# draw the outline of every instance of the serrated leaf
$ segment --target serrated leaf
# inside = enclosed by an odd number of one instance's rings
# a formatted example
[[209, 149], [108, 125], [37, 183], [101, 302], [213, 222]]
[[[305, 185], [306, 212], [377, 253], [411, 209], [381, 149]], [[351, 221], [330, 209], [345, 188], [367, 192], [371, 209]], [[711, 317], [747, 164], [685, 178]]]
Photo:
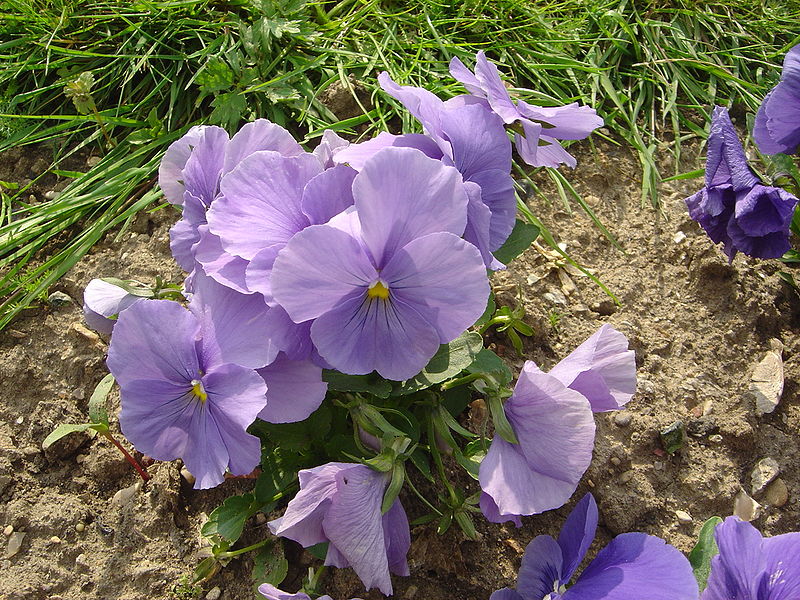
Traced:
[[225, 61], [220, 57], [212, 57], [206, 63], [196, 77], [195, 82], [200, 86], [201, 90], [204, 94], [211, 94], [228, 89], [234, 84], [234, 73]]
[[362, 392], [369, 393], [379, 398], [388, 398], [392, 390], [392, 384], [375, 373], [364, 375], [347, 375], [334, 370], [323, 370], [322, 376], [322, 380], [327, 383], [330, 390], [346, 392]]
[[481, 336], [474, 332], [466, 332], [458, 338], [447, 344], [441, 345], [437, 352], [420, 374], [402, 383], [393, 391], [392, 395], [406, 395], [424, 389], [453, 377], [462, 371], [472, 363], [479, 352], [483, 347], [483, 341]]
[[218, 536], [231, 543], [235, 542], [240, 537], [247, 519], [258, 511], [258, 505], [253, 494], [248, 493], [240, 496], [232, 496], [227, 499], [209, 515], [209, 519], [203, 526], [201, 531], [203, 536], [208, 537]]
[[106, 408], [106, 403], [108, 395], [115, 381], [113, 376], [110, 372], [97, 384], [90, 398], [88, 405], [88, 412], [90, 420], [94, 423], [101, 423], [108, 426], [108, 416]]
[[689, 554], [688, 559], [693, 569], [694, 574], [701, 592], [706, 588], [711, 566], [711, 561], [714, 556], [718, 554], [719, 550], [714, 537], [714, 530], [718, 524], [723, 521], [720, 517], [714, 516], [707, 520], [703, 525], [699, 534], [697, 543]]
[[48, 435], [42, 443], [42, 447], [45, 451], [53, 444], [68, 434], [86, 431], [98, 425], [93, 423], [85, 423], [83, 424], [62, 424], [56, 427], [56, 429]]
[[524, 222], [518, 219], [511, 233], [503, 245], [493, 253], [496, 259], [504, 264], [508, 264], [515, 258], [528, 249], [538, 236], [540, 231], [537, 226]]
[[211, 104], [214, 108], [210, 117], [211, 122], [222, 126], [229, 129], [235, 129], [241, 120], [247, 108], [247, 103], [244, 95], [238, 92], [231, 92], [221, 94], [215, 97]]
[[283, 546], [279, 539], [274, 539], [261, 548], [253, 557], [253, 563], [252, 578], [256, 587], [262, 584], [267, 583], [277, 587], [281, 584], [288, 574], [288, 562], [284, 555]]
[[492, 375], [497, 382], [502, 386], [507, 386], [513, 379], [513, 375], [511, 371], [504, 361], [496, 354], [492, 351], [486, 348], [482, 348], [471, 365], [465, 369], [470, 373], [483, 373]]

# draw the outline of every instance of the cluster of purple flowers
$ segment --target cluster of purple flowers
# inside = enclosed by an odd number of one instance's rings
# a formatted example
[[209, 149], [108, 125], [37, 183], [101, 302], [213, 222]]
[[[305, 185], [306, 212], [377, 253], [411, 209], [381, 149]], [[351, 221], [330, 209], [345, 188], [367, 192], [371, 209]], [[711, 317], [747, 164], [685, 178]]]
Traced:
[[[505, 268], [494, 256], [515, 227], [516, 202], [511, 174], [511, 144], [505, 126], [515, 127], [517, 151], [531, 165], [576, 164], [557, 141], [584, 138], [603, 122], [589, 107], [544, 108], [512, 101], [496, 69], [480, 52], [474, 75], [455, 59], [450, 71], [471, 92], [444, 102], [424, 89], [398, 85], [382, 72], [379, 84], [421, 121], [425, 134], [382, 135], [353, 145], [328, 130], [313, 153], [305, 151], [284, 128], [262, 119], [246, 125], [231, 137], [221, 127], [196, 126], [166, 150], [158, 179], [168, 201], [182, 208], [182, 218], [170, 231], [172, 255], [189, 274], [183, 288], [189, 304], [138, 295], [107, 281], [93, 280], [85, 293], [85, 313], [92, 326], [113, 333], [107, 365], [121, 388], [121, 430], [139, 451], [159, 460], [183, 459], [200, 489], [218, 485], [228, 472], [237, 476], [253, 471], [260, 463], [260, 441], [246, 430], [258, 418], [272, 423], [301, 422], [319, 407], [326, 395], [323, 368], [357, 376], [376, 372], [385, 379], [403, 381], [419, 373], [442, 345], [456, 339], [485, 312], [490, 291], [487, 271]], [[493, 521], [511, 520], [562, 505], [570, 496], [590, 461], [594, 432], [592, 411], [620, 408], [635, 389], [635, 366], [624, 336], [605, 326], [547, 375], [528, 362], [505, 412], [520, 444], [495, 439], [480, 470], [484, 512]], [[328, 542], [326, 564], [353, 568], [367, 587], [391, 593], [390, 573], [408, 575], [409, 525], [399, 499], [384, 513], [380, 510], [390, 476], [359, 463], [330, 463], [299, 472], [300, 490], [282, 517], [270, 523], [271, 531], [307, 546]]]
[[[725, 108], [717, 106], [712, 113], [704, 188], [685, 200], [691, 218], [698, 222], [714, 242], [723, 244], [723, 250], [731, 262], [738, 251], [756, 258], [781, 258], [790, 248], [789, 237], [791, 221], [799, 199], [781, 188], [764, 185], [749, 166], [741, 143]], [[781, 81], [765, 98], [756, 116], [753, 134], [759, 148], [764, 154], [794, 153], [800, 143], [800, 45], [792, 48], [786, 57]]]

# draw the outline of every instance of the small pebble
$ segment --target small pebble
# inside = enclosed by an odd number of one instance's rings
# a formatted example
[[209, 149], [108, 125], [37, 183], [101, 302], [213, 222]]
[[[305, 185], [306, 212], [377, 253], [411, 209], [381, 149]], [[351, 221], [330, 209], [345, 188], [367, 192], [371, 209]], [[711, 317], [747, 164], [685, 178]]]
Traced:
[[61, 543], [61, 539], [59, 537], [55, 536], [54, 536], [50, 538], [49, 542], [52, 544], [59, 544]]
[[787, 503], [789, 491], [785, 482], [781, 478], [777, 478], [766, 488], [764, 499], [766, 503], [774, 507], [782, 507]]
[[84, 454], [78, 454], [76, 457], [76, 462], [79, 464], [83, 463], [87, 458], [88, 456]]
[[615, 415], [614, 420], [615, 425], [622, 427], [626, 427], [631, 423], [632, 419], [632, 414], [625, 412], [620, 412]]
[[664, 468], [664, 463], [659, 461], [655, 461], [657, 462], [654, 462], [654, 469], [657, 470], [663, 470]]
[[677, 231], [673, 237], [673, 241], [676, 245], [680, 243], [686, 239], [686, 234], [682, 231]]
[[633, 470], [629, 470], [629, 471], [624, 472], [620, 475], [619, 480], [622, 483], [627, 483], [632, 480], [632, 479], [634, 475], [635, 474]]
[[97, 156], [91, 156], [86, 159], [86, 164], [89, 168], [93, 168], [94, 167], [101, 161], [101, 157]]
[[595, 483], [590, 479], [589, 480], [588, 478], [587, 483], [590, 488], [594, 488], [595, 487]]
[[691, 523], [693, 519], [691, 515], [687, 512], [682, 510], [675, 510], [675, 514], [678, 520], [682, 523]]
[[81, 552], [75, 559], [75, 563], [77, 567], [81, 567], [89, 569], [90, 565], [88, 560], [85, 554]]
[[416, 597], [416, 596], [418, 592], [418, 588], [414, 585], [410, 585], [404, 594], [403, 598], [407, 600], [411, 600]]
[[619, 466], [621, 464], [621, 460], [617, 457], [615, 456], [610, 458], [610, 462], [615, 466]]
[[733, 514], [744, 521], [751, 521], [757, 518], [761, 512], [761, 505], [752, 498], [742, 489], [736, 497], [734, 501], [734, 505]]
[[14, 531], [14, 527], [12, 525], [8, 525], [3, 529], [3, 534], [7, 537], [11, 536]]
[[21, 425], [24, 421], [24, 417], [23, 416], [19, 416], [15, 421], [15, 422], [17, 425]]
[[778, 476], [780, 469], [778, 462], [769, 456], [758, 461], [752, 472], [750, 477], [751, 481], [751, 492], [754, 496], [762, 491]]
[[129, 504], [135, 496], [139, 488], [139, 481], [137, 483], [117, 491], [111, 499], [111, 503], [119, 507], [122, 507]]
[[217, 600], [220, 598], [221, 594], [221, 590], [217, 585], [210, 590], [209, 591], [205, 596], [206, 600]]
[[181, 468], [180, 473], [184, 480], [191, 485], [195, 484], [196, 479], [194, 475], [193, 476], [185, 465]]
[[21, 548], [25, 536], [25, 532], [15, 532], [10, 535], [8, 540], [6, 552], [4, 556], [5, 559], [9, 559], [17, 554]]
[[47, 200], [53, 200], [59, 197], [61, 193], [54, 190], [50, 190], [46, 192], [45, 191], [44, 198]]
[[255, 518], [256, 522], [258, 525], [262, 525], [267, 522], [267, 516], [260, 512], [256, 514]]
[[58, 307], [65, 306], [70, 304], [74, 302], [71, 297], [65, 293], [58, 291], [51, 293], [48, 297], [47, 301], [51, 306]]
[[75, 526], [75, 528], [76, 532], [80, 533], [84, 532], [85, 528], [85, 524], [83, 523], [77, 523]]
[[9, 329], [7, 330], [10, 336], [16, 339], [22, 339], [26, 337], [28, 335], [20, 331], [12, 329]]

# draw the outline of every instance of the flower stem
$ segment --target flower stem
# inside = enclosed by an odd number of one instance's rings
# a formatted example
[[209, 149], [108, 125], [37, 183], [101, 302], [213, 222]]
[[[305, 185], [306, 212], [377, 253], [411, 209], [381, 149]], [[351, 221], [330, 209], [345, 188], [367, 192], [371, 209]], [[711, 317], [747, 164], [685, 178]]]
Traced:
[[150, 476], [133, 456], [116, 440], [110, 432], [106, 431], [101, 434], [105, 437], [121, 451], [127, 460], [134, 468], [145, 482], [150, 481]]

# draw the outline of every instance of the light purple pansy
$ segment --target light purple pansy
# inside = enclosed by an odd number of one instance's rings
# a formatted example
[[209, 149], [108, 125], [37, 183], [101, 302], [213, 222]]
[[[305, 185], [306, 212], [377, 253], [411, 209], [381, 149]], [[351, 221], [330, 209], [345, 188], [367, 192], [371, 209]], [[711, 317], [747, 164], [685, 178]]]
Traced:
[[267, 385], [267, 403], [258, 416], [265, 421], [276, 423], [298, 422], [306, 419], [320, 406], [326, 395], [327, 383], [322, 381], [322, 368], [308, 360], [291, 360], [281, 353], [277, 359], [269, 365], [257, 370]]
[[531, 361], [527, 361], [521, 372], [513, 394], [504, 404], [505, 413], [519, 443], [514, 445], [496, 434], [479, 468], [479, 480], [482, 491], [480, 506], [487, 519], [492, 522], [511, 521], [521, 527], [520, 516], [536, 514], [562, 506], [570, 498], [590, 463], [594, 444], [595, 425], [590, 404], [584, 395], [567, 387], [554, 376], [543, 372]]
[[[615, 537], [580, 574], [573, 585], [567, 587], [593, 540], [598, 522], [597, 506], [592, 495], [588, 493], [576, 506], [567, 519], [556, 541], [549, 535], [537, 536], [526, 548], [515, 589], [505, 588], [492, 593], [490, 600], [637, 600], [644, 598], [651, 600], [698, 600], [698, 588], [689, 562], [678, 550], [659, 538], [641, 533], [627, 533]], [[726, 596], [724, 600], [730, 600], [739, 596]]]
[[501, 119], [481, 104], [472, 102], [469, 96], [461, 96], [444, 102], [425, 89], [396, 84], [384, 71], [378, 78], [382, 88], [399, 101], [421, 122], [427, 135], [411, 134], [396, 136], [384, 133], [363, 144], [352, 145], [338, 154], [335, 160], [350, 163], [355, 169], [366, 154], [386, 145], [415, 147], [430, 156], [456, 167], [464, 179], [469, 199], [468, 218], [463, 237], [480, 249], [487, 268], [495, 270], [505, 267], [490, 254], [503, 244], [513, 229], [516, 212], [516, 202], [511, 175], [511, 146]]
[[800, 145], [800, 45], [796, 45], [785, 55], [781, 80], [765, 97], [757, 113], [754, 125], [753, 136], [761, 152], [765, 154], [774, 154], [781, 153], [790, 154], [795, 153]]
[[711, 560], [711, 569], [706, 588], [701, 595], [701, 600], [787, 600], [800, 598], [800, 533], [795, 532], [764, 538], [756, 528], [735, 516], [727, 518], [715, 528], [714, 535], [720, 552]]
[[[121, 313], [112, 336], [107, 363], [121, 390], [120, 425], [123, 433], [138, 450], [158, 460], [182, 459], [191, 473], [196, 477], [195, 488], [200, 489], [212, 487], [222, 482], [226, 470], [238, 475], [250, 473], [260, 462], [260, 441], [245, 431], [266, 404], [266, 386], [263, 379], [252, 369], [228, 362], [222, 362], [226, 353], [212, 331], [203, 331], [204, 315], [197, 316], [177, 303], [163, 300], [153, 300], [135, 304]], [[242, 354], [242, 348], [231, 349], [235, 354]]]
[[352, 567], [367, 589], [376, 587], [387, 596], [393, 594], [390, 573], [407, 576], [409, 572], [406, 556], [410, 545], [410, 533], [406, 514], [398, 499], [385, 514], [381, 514], [381, 504], [388, 481], [387, 474], [377, 472], [364, 465], [349, 463], [328, 463], [319, 467], [299, 472], [300, 490], [288, 506], [284, 515], [268, 524], [273, 534], [295, 540], [304, 547], [329, 542], [325, 564], [341, 568]]
[[631, 399], [636, 390], [636, 375], [635, 352], [628, 349], [628, 340], [624, 335], [607, 324], [603, 324], [597, 331], [548, 372], [566, 386], [583, 394], [590, 402], [593, 412], [600, 412], [620, 409]]
[[523, 160], [533, 166], [557, 167], [561, 162], [575, 168], [576, 160], [559, 144], [559, 140], [575, 140], [584, 139], [594, 130], [603, 125], [603, 119], [598, 116], [593, 108], [575, 103], [558, 107], [539, 107], [520, 100], [515, 103], [511, 98], [496, 66], [488, 61], [483, 51], [479, 51], [476, 56], [475, 73], [471, 72], [458, 58], [452, 58], [450, 65], [450, 74], [463, 84], [469, 93], [482, 100], [507, 124], [519, 123], [525, 134], [515, 133], [516, 148]]
[[111, 334], [118, 314], [127, 308], [146, 298], [132, 294], [119, 286], [102, 279], [92, 279], [86, 287], [84, 291], [83, 311], [85, 320], [91, 328], [101, 333]]
[[[283, 591], [270, 584], [265, 583], [258, 587], [259, 593], [267, 599], [265, 600], [312, 600], [309, 596], [303, 592], [289, 593]], [[330, 596], [326, 594], [317, 598], [316, 600], [333, 600]], [[351, 600], [361, 600], [356, 597]]]
[[162, 160], [159, 171], [159, 182], [169, 202], [184, 206], [183, 216], [170, 231], [171, 247], [176, 260], [184, 270], [192, 271], [197, 257], [196, 246], [202, 241], [205, 272], [222, 282], [243, 292], [247, 292], [241, 262], [217, 250], [219, 243], [206, 228], [206, 211], [219, 196], [221, 179], [249, 155], [262, 150], [274, 151], [286, 156], [295, 156], [304, 152], [287, 130], [262, 118], [244, 125], [230, 140], [226, 131], [216, 126], [196, 126], [169, 147]]
[[708, 145], [708, 152], [704, 187], [698, 192], [685, 200], [691, 218], [698, 222], [714, 243], [723, 243], [723, 250], [731, 262], [738, 251], [759, 258], [779, 258], [790, 249], [789, 228], [798, 199], [782, 189], [763, 185], [749, 166], [741, 143], [725, 108], [718, 106], [713, 110]]
[[336, 369], [349, 374], [366, 374], [375, 370], [387, 379], [406, 380], [419, 372], [442, 344], [454, 340], [484, 312], [489, 288], [482, 257], [475, 247], [459, 238], [466, 224], [467, 200], [459, 172], [410, 148], [385, 148], [366, 161], [351, 185], [355, 205], [324, 225], [313, 225], [294, 235], [275, 261], [270, 282], [274, 298], [297, 324], [314, 319], [309, 333], [321, 357]]

